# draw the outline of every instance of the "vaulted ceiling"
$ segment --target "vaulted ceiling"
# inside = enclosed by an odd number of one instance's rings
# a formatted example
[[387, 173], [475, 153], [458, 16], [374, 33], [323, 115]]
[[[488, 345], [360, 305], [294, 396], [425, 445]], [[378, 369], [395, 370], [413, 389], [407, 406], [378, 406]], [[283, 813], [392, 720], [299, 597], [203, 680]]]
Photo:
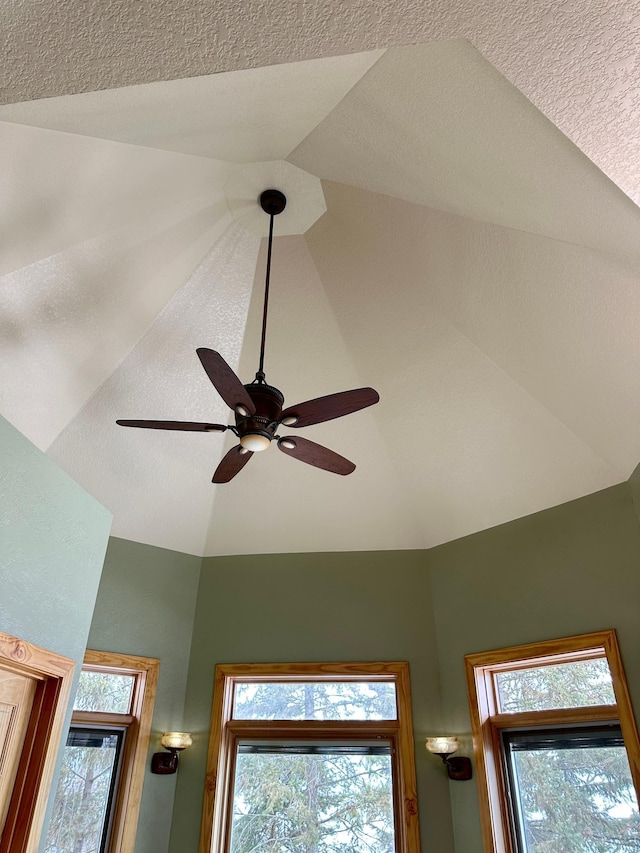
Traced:
[[[636, 62], [639, 16], [620, 4], [568, 4], [535, 12], [529, 3], [459, 3], [427, 12], [410, 4], [341, 4], [333, 10], [315, 4], [219, 6], [110, 4], [111, 16], [74, 20], [64, 3], [0, 11], [9, 38], [0, 121], [0, 304], [1, 412], [114, 513], [114, 535], [198, 554], [430, 547], [626, 480], [640, 458], [640, 234]], [[211, 485], [213, 470], [233, 440], [217, 434], [124, 430], [115, 418], [160, 418], [227, 422], [230, 414], [202, 371], [195, 348], [216, 348], [247, 382], [257, 368], [265, 253], [254, 198], [270, 183], [287, 191], [290, 206], [276, 228], [266, 371], [290, 403], [361, 385], [375, 386], [382, 398], [378, 406], [303, 432], [356, 462], [356, 472], [345, 479], [289, 459], [274, 448], [257, 456], [229, 485]]]

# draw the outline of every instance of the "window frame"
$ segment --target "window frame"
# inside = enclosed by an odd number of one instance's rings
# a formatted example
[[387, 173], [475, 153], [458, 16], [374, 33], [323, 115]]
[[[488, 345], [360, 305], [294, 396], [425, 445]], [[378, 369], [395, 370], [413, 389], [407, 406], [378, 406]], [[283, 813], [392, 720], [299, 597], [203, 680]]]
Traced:
[[83, 727], [124, 728], [126, 732], [112, 810], [111, 825], [106, 853], [133, 853], [140, 807], [160, 661], [154, 658], [91, 650], [86, 650], [82, 670], [133, 676], [134, 680], [130, 710], [128, 714], [73, 710], [70, 728]]
[[[519, 646], [464, 656], [466, 669], [484, 848], [488, 852], [517, 853], [513, 838], [514, 830], [502, 742], [502, 732], [506, 729], [534, 729], [553, 726], [559, 727], [579, 724], [615, 722], [619, 723], [628, 757], [633, 783], [640, 803], [640, 745], [615, 629]], [[616, 704], [539, 711], [500, 712], [494, 676], [500, 672], [595, 659], [604, 657], [608, 661]]]
[[[233, 793], [236, 746], [239, 739], [297, 739], [368, 740], [380, 736], [391, 743], [392, 761], [395, 839], [396, 853], [419, 853], [420, 846], [409, 672], [409, 664], [405, 662], [368, 662], [364, 663], [337, 663], [221, 664], [216, 666], [199, 853], [228, 853], [231, 830], [230, 816]], [[232, 720], [234, 687], [237, 682], [257, 682], [350, 681], [391, 681], [396, 685], [397, 720], [299, 721]]]

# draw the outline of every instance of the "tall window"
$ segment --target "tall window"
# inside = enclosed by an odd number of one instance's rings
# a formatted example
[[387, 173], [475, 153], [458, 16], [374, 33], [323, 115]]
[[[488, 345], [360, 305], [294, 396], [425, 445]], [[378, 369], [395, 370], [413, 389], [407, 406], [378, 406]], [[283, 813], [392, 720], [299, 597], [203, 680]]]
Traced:
[[201, 846], [201, 853], [399, 853], [418, 853], [419, 842], [408, 669], [407, 663], [360, 664], [288, 664], [217, 666], [216, 673]]
[[87, 651], [74, 703], [74, 709], [44, 849], [46, 853], [132, 853], [149, 737], [159, 662], [154, 659]]
[[630, 853], [640, 851], [640, 818], [637, 794], [640, 778], [640, 747], [614, 631], [599, 633], [466, 656], [485, 848], [513, 853]]

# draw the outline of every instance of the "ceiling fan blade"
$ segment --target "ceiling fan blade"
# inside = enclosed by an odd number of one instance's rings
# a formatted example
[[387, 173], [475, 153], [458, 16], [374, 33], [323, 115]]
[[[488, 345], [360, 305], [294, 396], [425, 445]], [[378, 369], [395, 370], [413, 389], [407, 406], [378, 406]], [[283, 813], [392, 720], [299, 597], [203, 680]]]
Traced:
[[116, 423], [121, 426], [155, 429], [212, 432], [217, 431], [221, 432], [226, 431], [228, 427], [220, 424], [174, 421], [134, 420], [117, 420]]
[[309, 440], [295, 436], [286, 436], [278, 440], [278, 448], [286, 454], [306, 463], [340, 475], [347, 475], [353, 472], [356, 467], [352, 462], [331, 450], [323, 446]]
[[226, 483], [233, 479], [252, 457], [253, 453], [249, 451], [241, 452], [241, 445], [237, 445], [226, 454], [217, 467], [212, 479], [212, 483]]
[[218, 352], [205, 348], [198, 348], [196, 352], [210, 380], [226, 404], [235, 411], [237, 406], [243, 406], [249, 415], [253, 415], [256, 410], [253, 402], [241, 381]]
[[289, 407], [281, 413], [281, 422], [294, 417], [298, 420], [285, 424], [296, 428], [303, 427], [341, 417], [372, 405], [379, 401], [379, 395], [374, 389], [366, 387], [320, 397]]

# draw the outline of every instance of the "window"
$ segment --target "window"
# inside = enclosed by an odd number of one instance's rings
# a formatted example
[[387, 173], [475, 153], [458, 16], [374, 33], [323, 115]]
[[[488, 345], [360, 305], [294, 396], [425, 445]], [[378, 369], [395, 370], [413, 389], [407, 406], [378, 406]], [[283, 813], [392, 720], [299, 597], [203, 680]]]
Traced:
[[637, 792], [640, 782], [640, 746], [614, 630], [467, 656], [466, 661], [485, 850], [513, 853], [629, 853], [640, 850], [640, 819]]
[[219, 665], [216, 673], [200, 853], [307, 853], [419, 853], [419, 840], [408, 663], [367, 663], [363, 664], [309, 664]]
[[154, 659], [87, 651], [78, 686], [51, 818], [44, 847], [44, 853], [132, 853], [149, 738], [159, 663]]

